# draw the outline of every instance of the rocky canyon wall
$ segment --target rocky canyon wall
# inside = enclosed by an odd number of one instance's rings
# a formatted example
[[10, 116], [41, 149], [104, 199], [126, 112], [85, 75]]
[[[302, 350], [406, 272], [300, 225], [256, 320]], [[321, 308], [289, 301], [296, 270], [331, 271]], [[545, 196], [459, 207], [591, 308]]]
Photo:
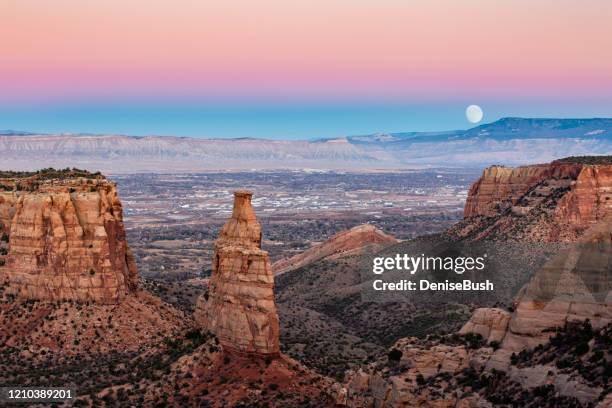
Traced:
[[[612, 237], [612, 218], [607, 218], [588, 229], [578, 243], [569, 249], [561, 252], [542, 267], [516, 297], [514, 313], [501, 312], [495, 309], [479, 309], [462, 329], [462, 333], [475, 332], [486, 336], [487, 332], [495, 330], [497, 334], [495, 340], [500, 343], [500, 348], [492, 357], [488, 368], [507, 369], [510, 361], [510, 355], [525, 349], [531, 349], [546, 342], [555, 332], [556, 327], [564, 327], [567, 322], [580, 322], [588, 319], [594, 328], [601, 328], [612, 322]], [[504, 315], [502, 319], [491, 319], [491, 316]], [[479, 317], [488, 316], [488, 320]]]
[[484, 170], [482, 176], [470, 188], [464, 210], [464, 217], [481, 216], [491, 217], [499, 214], [500, 206], [504, 203], [515, 204], [522, 196], [539, 183], [547, 179], [556, 178], [567, 178], [576, 179], [583, 166], [579, 164], [566, 164], [552, 165], [545, 164], [512, 168], [501, 166], [493, 166]]
[[[546, 165], [529, 166], [512, 169], [495, 166], [485, 170], [482, 177], [473, 185], [466, 203], [464, 224], [478, 224], [477, 216], [489, 217], [494, 225], [487, 230], [505, 228], [509, 236], [517, 230], [512, 224], [523, 224], [523, 230], [543, 229], [543, 218], [550, 217], [550, 224], [554, 224], [556, 234], [539, 236], [532, 233], [530, 237], [549, 242], [566, 237], [576, 237], [564, 242], [572, 244], [560, 252], [540, 269], [518, 295], [515, 302], [515, 310], [512, 314], [495, 309], [478, 309], [461, 333], [476, 332], [488, 339], [494, 331], [494, 340], [501, 342], [501, 348], [494, 355], [491, 366], [495, 368], [508, 367], [509, 354], [544, 343], [556, 327], [563, 327], [566, 322], [589, 319], [594, 327], [602, 327], [612, 321], [612, 301], [610, 293], [612, 266], [612, 157], [604, 156], [597, 159], [597, 164], [580, 162], [582, 158], [573, 158], [568, 162], [556, 162]], [[517, 207], [527, 210], [516, 211]]]
[[209, 286], [209, 292], [198, 300], [195, 314], [196, 320], [200, 325], [216, 334], [225, 349], [251, 354], [274, 355], [279, 354], [279, 322], [274, 297], [274, 279], [267, 251], [261, 250], [261, 228], [251, 204], [252, 193], [244, 190], [236, 192], [232, 216], [223, 227], [215, 244], [212, 275]]
[[8, 287], [7, 292], [27, 299], [92, 301], [103, 304], [115, 303], [136, 289], [138, 276], [134, 259], [127, 245], [121, 205], [115, 184], [100, 176], [47, 179], [35, 174], [29, 177], [0, 179], [0, 233], [3, 245], [0, 251], [0, 278]]
[[[582, 324], [601, 334], [612, 322], [612, 168], [612, 156], [597, 158], [597, 163], [580, 162], [590, 158], [575, 158], [562, 162], [511, 169], [495, 166], [486, 170], [481, 178], [472, 186], [465, 210], [465, 219], [448, 231], [452, 238], [475, 241], [489, 239], [529, 239], [535, 246], [563, 240], [553, 256], [539, 269], [517, 295], [511, 308], [478, 308], [457, 335], [399, 339], [394, 345], [397, 360], [371, 364], [347, 374], [348, 405], [354, 407], [369, 406], [392, 407], [405, 405], [446, 407], [469, 406], [494, 406], [494, 387], [478, 389], [478, 379], [496, 377], [505, 379], [495, 387], [518, 386], [523, 394], [530, 390], [532, 400], [537, 398], [537, 392], [547, 387], [559, 401], [565, 398], [576, 405], [609, 407], [612, 400], [604, 382], [597, 382], [598, 371], [594, 376], [585, 375], [584, 361], [609, 361], [609, 353], [592, 339], [577, 360], [568, 365], [568, 357], [563, 355], [563, 347], [577, 354], [569, 339]], [[469, 345], [472, 332], [481, 336], [482, 345], [476, 347]], [[526, 245], [524, 251], [509, 255], [526, 258], [531, 255]], [[464, 338], [460, 343], [452, 344], [456, 338]], [[571, 333], [560, 337], [564, 329]], [[555, 336], [558, 342], [549, 342]]]
[[556, 217], [559, 221], [564, 220], [579, 228], [587, 228], [591, 225], [612, 215], [612, 164], [608, 165], [585, 166], [578, 175], [569, 192], [561, 198], [556, 210]]
[[557, 241], [570, 242], [574, 241], [588, 228], [612, 214], [612, 159], [606, 160], [600, 159], [598, 164], [581, 163], [579, 159], [574, 162], [554, 162], [550, 164], [519, 167], [514, 169], [498, 166], [494, 166], [485, 170], [482, 176], [470, 189], [464, 211], [465, 220], [455, 229], [460, 236], [472, 235], [476, 239], [488, 238], [505, 239], [527, 239], [533, 241], [553, 242]]

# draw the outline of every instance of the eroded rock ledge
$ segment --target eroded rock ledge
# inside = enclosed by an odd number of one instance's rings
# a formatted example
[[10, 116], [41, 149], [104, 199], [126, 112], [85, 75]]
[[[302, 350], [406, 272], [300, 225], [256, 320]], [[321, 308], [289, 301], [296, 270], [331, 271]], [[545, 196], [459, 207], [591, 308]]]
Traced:
[[459, 237], [471, 237], [472, 239], [521, 240], [544, 242], [574, 242], [590, 227], [612, 215], [612, 156], [603, 156], [593, 164], [589, 161], [559, 161], [548, 164], [509, 168], [501, 166], [493, 166], [485, 169], [480, 179], [470, 187], [464, 211], [465, 219], [451, 229], [451, 233]]
[[7, 292], [26, 299], [92, 301], [101, 304], [116, 303], [137, 288], [137, 271], [134, 259], [126, 241], [121, 203], [118, 197], [116, 185], [99, 175], [87, 174], [76, 177], [71, 173], [63, 177], [61, 172], [54, 171], [53, 178], [46, 177], [45, 173], [0, 179], [0, 235], [2, 239], [0, 254], [0, 278], [7, 287]]

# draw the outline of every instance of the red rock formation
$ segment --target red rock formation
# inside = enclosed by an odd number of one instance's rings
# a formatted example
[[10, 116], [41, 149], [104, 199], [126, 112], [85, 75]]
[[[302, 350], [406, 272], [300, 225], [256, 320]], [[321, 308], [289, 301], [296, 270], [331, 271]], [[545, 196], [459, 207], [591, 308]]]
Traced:
[[412, 337], [399, 339], [392, 348], [401, 351], [401, 358], [393, 367], [374, 367], [370, 365], [354, 372], [348, 371], [346, 385], [348, 397], [347, 406], [355, 408], [366, 407], [382, 407], [386, 408], [401, 407], [441, 407], [448, 408], [460, 406], [468, 406], [465, 396], [449, 394], [432, 396], [422, 392], [424, 387], [417, 381], [419, 377], [426, 378], [443, 373], [453, 374], [469, 367], [470, 351], [464, 346], [454, 346], [435, 344]]
[[3, 188], [18, 184], [19, 189], [0, 192], [0, 231], [8, 236], [8, 252], [0, 269], [0, 277], [9, 284], [7, 291], [28, 299], [92, 301], [103, 304], [115, 303], [134, 290], [137, 284], [137, 274], [135, 262], [127, 245], [122, 216], [122, 209], [115, 184], [102, 178], [73, 178], [49, 180], [1, 180]]
[[113, 352], [138, 351], [144, 347], [153, 348], [191, 327], [194, 323], [188, 316], [152, 295], [137, 288], [137, 270], [126, 241], [122, 217], [122, 209], [115, 184], [100, 176], [79, 171], [65, 171], [45, 170], [15, 179], [0, 179], [0, 235], [6, 234], [7, 242], [0, 239], [0, 353], [10, 350], [25, 358], [62, 360], [71, 356], [88, 358]]
[[[491, 231], [505, 229], [510, 239], [515, 231], [514, 224], [520, 221], [529, 238], [544, 242], [565, 241], [574, 243], [570, 249], [561, 252], [539, 270], [517, 297], [515, 311], [509, 318], [494, 324], [492, 317], [496, 309], [479, 309], [463, 328], [460, 333], [475, 332], [483, 335], [495, 325], [500, 329], [506, 324], [507, 329], [497, 330], [496, 340], [501, 342], [501, 348], [494, 355], [489, 366], [495, 368], [507, 368], [510, 354], [544, 343], [551, 334], [551, 328], [562, 326], [569, 321], [590, 319], [594, 327], [601, 327], [612, 321], [612, 308], [609, 297], [610, 281], [610, 262], [612, 239], [612, 165], [609, 158], [602, 157], [599, 164], [557, 162], [544, 166], [540, 165], [500, 170], [505, 176], [499, 177], [500, 169], [495, 167], [486, 170], [480, 180], [473, 185], [465, 209], [466, 219], [462, 224], [479, 223], [473, 216], [495, 217], [493, 225], [482, 230], [476, 238], [487, 236]], [[537, 197], [546, 196], [545, 188], [549, 188], [561, 178], [569, 178], [567, 187], [547, 192], [551, 196], [560, 195], [557, 199], [548, 201], [550, 207], [548, 225], [554, 225], [554, 234], [537, 235], [533, 232], [543, 230], [546, 225], [540, 216], [529, 217], [529, 208], [522, 214], [501, 215], [504, 210], [494, 209], [510, 201], [518, 207], [530, 201], [535, 209], [539, 202]], [[528, 199], [524, 196], [527, 191], [533, 192]], [[510, 195], [505, 198], [500, 195], [502, 191]], [[542, 187], [535, 188], [540, 183]]]
[[556, 210], [556, 219], [569, 221], [573, 225], [579, 228], [586, 228], [612, 214], [612, 165], [595, 165], [584, 167], [578, 176], [570, 191], [561, 198]]
[[459, 334], [475, 333], [480, 335], [489, 343], [494, 341], [498, 343], [502, 341], [506, 333], [511, 314], [507, 311], [496, 308], [480, 308], [475, 310], [470, 320], [463, 326], [459, 332]]
[[[521, 291], [515, 301], [515, 311], [510, 317], [507, 328], [500, 337], [501, 345], [489, 364], [489, 368], [507, 369], [511, 353], [533, 348], [547, 341], [553, 333], [552, 329], [563, 326], [568, 322], [582, 321], [589, 319], [594, 328], [601, 328], [612, 322], [612, 300], [610, 268], [612, 264], [612, 218], [602, 221], [587, 230], [581, 239], [574, 247], [560, 253], [541, 268]], [[473, 331], [471, 327], [463, 327], [462, 332]]]
[[471, 186], [464, 210], [464, 217], [481, 216], [493, 216], [499, 214], [499, 204], [508, 201], [514, 204], [527, 192], [537, 184], [547, 179], [568, 177], [575, 180], [584, 165], [578, 164], [563, 164], [537, 165], [512, 168], [501, 166], [493, 166], [484, 170], [482, 177]]
[[[442, 373], [448, 373], [457, 378], [461, 378], [465, 369], [470, 367], [481, 373], [485, 370], [502, 370], [510, 380], [521, 384], [525, 389], [552, 384], [559, 395], [576, 398], [584, 404], [595, 403], [605, 390], [601, 387], [590, 385], [559, 370], [553, 362], [524, 367], [510, 365], [511, 355], [547, 342], [550, 337], [555, 335], [555, 328], [564, 327], [566, 323], [589, 320], [595, 329], [601, 329], [612, 322], [612, 296], [610, 284], [610, 266], [612, 262], [612, 220], [605, 219], [587, 230], [578, 245], [570, 250], [562, 252], [539, 270], [518, 296], [513, 313], [493, 308], [479, 308], [458, 334], [478, 333], [489, 343], [496, 342], [496, 347], [467, 348], [463, 345], [447, 345], [428, 338], [423, 340], [408, 338], [398, 340], [392, 347], [402, 352], [397, 367], [372, 364], [360, 370], [348, 373], [346, 385], [349, 407], [374, 406], [387, 407], [406, 406], [449, 407], [466, 406], [489, 406], [485, 398], [477, 392], [465, 393], [451, 389], [445, 381], [439, 386], [432, 385], [429, 379]], [[422, 375], [424, 380], [419, 384], [417, 375]]]
[[224, 348], [245, 353], [268, 355], [279, 354], [279, 324], [274, 297], [274, 279], [267, 252], [261, 250], [261, 229], [251, 205], [251, 191], [236, 191], [232, 216], [224, 226], [215, 244], [212, 275], [207, 296], [199, 298], [196, 310], [196, 322], [216, 334]]
[[395, 238], [378, 229], [374, 225], [365, 224], [340, 232], [321, 244], [315, 245], [307, 250], [290, 258], [277, 261], [272, 265], [276, 275], [290, 271], [325, 258], [337, 258], [349, 255], [359, 254], [369, 249], [374, 250], [382, 245], [395, 243], [399, 242]]
[[554, 162], [548, 165], [525, 166], [514, 169], [496, 166], [486, 169], [480, 179], [471, 187], [464, 211], [465, 220], [451, 229], [451, 234], [478, 240], [485, 238], [550, 242], [573, 242], [589, 227], [612, 213], [612, 163], [602, 159], [602, 164], [589, 164], [577, 162]]
[[[456, 238], [481, 239], [491, 237], [509, 239], [526, 237], [543, 243], [563, 239], [574, 244], [560, 251], [538, 271], [517, 296], [512, 313], [496, 308], [478, 308], [458, 334], [478, 333], [489, 343], [495, 342], [495, 346], [467, 350], [463, 345], [451, 346], [438, 344], [432, 340], [401, 339], [393, 346], [402, 352], [399, 368], [370, 365], [357, 372], [349, 372], [347, 386], [348, 406], [369, 406], [393, 407], [402, 405], [447, 407], [468, 406], [489, 406], [490, 402], [469, 387], [467, 393], [455, 390], [444, 379], [438, 386], [427, 378], [447, 370], [455, 377], [461, 378], [463, 369], [470, 367], [480, 374], [485, 370], [503, 370], [507, 378], [527, 389], [542, 386], [553, 386], [558, 395], [577, 398], [583, 404], [594, 404], [601, 398], [609, 406], [609, 398], [604, 399], [604, 388], [584, 381], [580, 375], [569, 375], [551, 362], [539, 362], [528, 366], [510, 365], [511, 355], [546, 343], [559, 327], [588, 319], [594, 329], [600, 329], [612, 323], [611, 267], [612, 261], [612, 157], [600, 159], [601, 164], [579, 162], [581, 158], [571, 161], [509, 169], [495, 166], [486, 170], [480, 180], [472, 186], [465, 210], [466, 219], [449, 232]], [[553, 224], [555, 234], [541, 232]], [[425, 381], [415, 381], [417, 373], [423, 375]]]

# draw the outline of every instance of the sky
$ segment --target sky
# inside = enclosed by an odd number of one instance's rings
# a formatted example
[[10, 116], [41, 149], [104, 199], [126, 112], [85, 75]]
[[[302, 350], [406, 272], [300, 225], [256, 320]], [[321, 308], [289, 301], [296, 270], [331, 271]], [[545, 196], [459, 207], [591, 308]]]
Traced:
[[506, 116], [551, 117], [611, 117], [612, 107], [612, 3], [608, 0], [522, 0], [504, 1], [476, 0], [293, 0], [230, 0], [218, 1], [196, 0], [90, 0], [0, 0], [0, 128], [56, 133], [71, 132], [178, 135], [204, 137], [316, 138], [383, 132], [459, 129], [471, 127], [465, 116], [466, 105], [477, 104], [483, 108], [485, 123]]

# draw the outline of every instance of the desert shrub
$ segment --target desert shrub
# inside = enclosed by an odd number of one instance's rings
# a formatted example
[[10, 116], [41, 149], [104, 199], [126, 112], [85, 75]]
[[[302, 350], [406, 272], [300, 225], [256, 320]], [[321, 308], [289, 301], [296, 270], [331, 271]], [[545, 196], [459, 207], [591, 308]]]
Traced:
[[419, 386], [421, 386], [425, 384], [426, 383], [425, 379], [423, 375], [419, 373], [416, 377], [416, 381]]
[[39, 180], [43, 180], [58, 179], [62, 180], [68, 178], [74, 178], [78, 177], [89, 178], [104, 178], [99, 171], [92, 173], [86, 170], [74, 168], [57, 169], [53, 168], [46, 168], [34, 172], [20, 171], [0, 171], [0, 178], [35, 178]]
[[388, 354], [387, 356], [389, 361], [400, 361], [403, 354], [401, 351], [395, 348], [393, 348]]
[[483, 339], [482, 335], [475, 333], [468, 333], [464, 336], [464, 340], [468, 349], [477, 349], [483, 347], [485, 343], [484, 339]]
[[579, 356], [584, 354], [588, 352], [589, 351], [589, 347], [588, 343], [584, 342], [581, 342], [576, 346], [573, 353]]

